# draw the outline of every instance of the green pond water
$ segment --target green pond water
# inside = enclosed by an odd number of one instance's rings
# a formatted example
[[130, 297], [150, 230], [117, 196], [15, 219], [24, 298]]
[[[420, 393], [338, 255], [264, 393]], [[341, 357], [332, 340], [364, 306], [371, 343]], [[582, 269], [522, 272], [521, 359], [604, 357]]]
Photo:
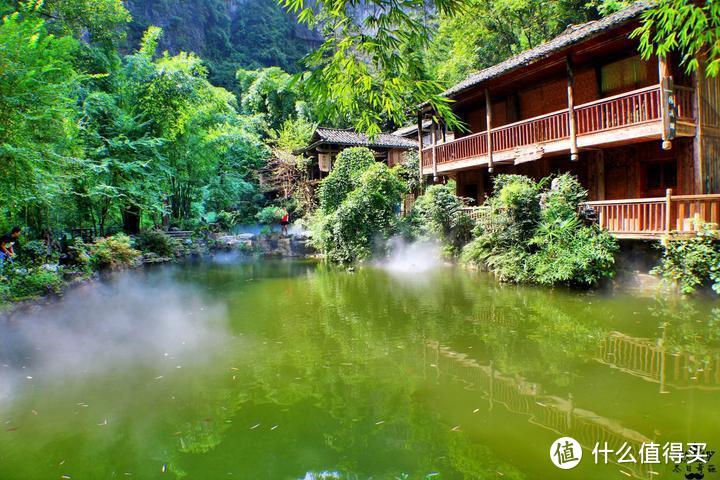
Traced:
[[[544, 479], [685, 478], [670, 465], [610, 462], [595, 464], [591, 453], [596, 441], [618, 448], [625, 442], [636, 452], [643, 442], [705, 442], [711, 451], [720, 445], [720, 304], [707, 298], [689, 301], [625, 294], [584, 293], [500, 285], [487, 276], [450, 267], [405, 275], [367, 266], [352, 273], [307, 261], [246, 261], [220, 257], [215, 260], [132, 272], [73, 291], [57, 304], [0, 324], [0, 479], [292, 479]], [[554, 440], [567, 434], [583, 444], [583, 460], [573, 470], [560, 470], [551, 463], [549, 449]], [[720, 476], [707, 470], [720, 457], [709, 460], [705, 479]]]

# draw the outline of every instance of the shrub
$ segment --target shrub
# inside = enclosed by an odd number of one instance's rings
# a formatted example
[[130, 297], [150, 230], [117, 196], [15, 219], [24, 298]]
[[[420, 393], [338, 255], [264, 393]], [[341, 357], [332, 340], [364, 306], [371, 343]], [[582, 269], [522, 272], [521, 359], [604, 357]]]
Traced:
[[49, 250], [46, 243], [41, 240], [30, 240], [16, 244], [16, 250], [18, 253], [18, 260], [25, 265], [34, 265], [36, 266], [41, 265], [47, 261], [49, 256]]
[[97, 240], [91, 247], [92, 259], [95, 266], [98, 270], [120, 268], [130, 266], [135, 262], [141, 253], [131, 247], [130, 238], [124, 234], [117, 234], [115, 235]]
[[2, 294], [6, 297], [2, 300], [9, 301], [17, 301], [35, 297], [50, 293], [59, 293], [64, 285], [62, 278], [62, 273], [60, 269], [55, 270], [42, 267], [36, 267], [26, 271], [16, 270], [8, 271], [7, 274], [8, 279], [7, 288], [3, 289]]
[[176, 255], [180, 248], [180, 246], [176, 240], [171, 238], [163, 232], [158, 230], [149, 230], [142, 233], [136, 237], [134, 244], [135, 247], [144, 253], [154, 253], [163, 257], [171, 257]]
[[263, 225], [273, 225], [278, 224], [285, 213], [285, 210], [279, 207], [275, 206], [267, 206], [262, 209], [256, 216], [258, 222]]
[[355, 147], [343, 150], [336, 158], [335, 163], [330, 173], [321, 183], [318, 193], [320, 208], [326, 213], [336, 210], [347, 197], [358, 185], [359, 180], [362, 174], [376, 162], [373, 153], [368, 148], [362, 147]]
[[495, 182], [495, 194], [488, 200], [489, 213], [476, 230], [477, 238], [463, 250], [462, 261], [486, 267], [502, 281], [516, 282], [531, 282], [549, 285], [561, 284], [590, 286], [614, 274], [614, 256], [618, 249], [617, 243], [612, 236], [595, 225], [585, 225], [579, 215], [577, 206], [586, 199], [587, 193], [575, 178], [567, 173], [553, 179], [550, 189], [544, 189], [547, 179], [537, 183], [526, 177], [515, 175], [497, 176]]
[[88, 251], [88, 247], [81, 238], [77, 237], [70, 240], [64, 244], [62, 253], [60, 257], [60, 264], [69, 267], [78, 269], [86, 272], [91, 270], [91, 257]]
[[458, 254], [461, 250], [472, 238], [473, 223], [471, 219], [463, 209], [467, 206], [467, 201], [454, 193], [455, 187], [453, 182], [446, 185], [433, 185], [427, 188], [425, 194], [419, 197], [413, 208], [411, 216], [413, 225], [415, 225], [419, 236], [431, 238], [439, 238], [448, 254], [454, 256]]
[[238, 211], [224, 211], [224, 210], [217, 213], [216, 218], [216, 222], [220, 228], [222, 230], [226, 231], [231, 229], [237, 225], [241, 223], [242, 218], [243, 214]]
[[697, 233], [691, 238], [671, 237], [664, 247], [663, 255], [660, 264], [652, 270], [653, 274], [660, 275], [664, 280], [676, 282], [683, 294], [691, 294], [699, 287], [710, 285], [716, 293], [720, 294], [720, 242], [708, 224], [700, 224]]
[[[329, 206], [326, 199], [320, 201], [323, 208], [319, 209], [311, 219], [312, 241], [315, 246], [325, 253], [331, 261], [345, 264], [369, 258], [378, 247], [382, 248], [387, 240], [398, 231], [397, 207], [406, 188], [405, 184], [385, 164], [374, 162], [366, 170], [358, 175], [357, 172], [350, 173], [354, 178], [351, 183], [356, 186], [345, 196], [332, 194]], [[329, 208], [337, 202], [337, 208]]]

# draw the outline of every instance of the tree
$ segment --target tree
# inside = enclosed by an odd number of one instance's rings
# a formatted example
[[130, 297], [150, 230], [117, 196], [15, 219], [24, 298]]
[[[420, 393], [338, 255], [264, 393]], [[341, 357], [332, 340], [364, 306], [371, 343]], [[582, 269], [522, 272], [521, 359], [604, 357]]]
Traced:
[[267, 177], [265, 183], [266, 189], [281, 192], [283, 201], [294, 201], [294, 214], [299, 216], [311, 212], [315, 207], [316, 201], [313, 187], [310, 183], [309, 176], [310, 159], [301, 154], [296, 153], [308, 144], [315, 129], [315, 125], [301, 118], [294, 120], [286, 120], [278, 131], [270, 131], [269, 142], [273, 151], [265, 170]]
[[364, 147], [344, 149], [338, 156], [334, 168], [321, 184], [319, 195], [319, 207], [311, 219], [311, 228], [313, 232], [313, 241], [327, 256], [333, 262], [347, 264], [370, 258], [375, 251], [384, 247], [385, 241], [398, 232], [397, 208], [407, 187], [387, 165], [375, 161], [372, 152]]
[[[432, 31], [425, 21], [427, 9], [432, 8], [443, 14], [457, 13], [464, 0], [434, 0], [429, 3], [423, 0], [408, 0], [390, 5], [381, 0], [362, 2], [355, 0], [337, 0], [320, 4], [303, 0], [278, 0], [280, 4], [298, 16], [299, 21], [308, 25], [322, 26], [326, 39], [320, 47], [305, 59], [310, 71], [305, 79], [309, 93], [318, 101], [320, 122], [329, 117], [349, 118], [358, 130], [373, 135], [380, 133], [388, 123], [404, 124], [407, 112], [426, 101], [452, 126], [458, 125], [447, 100], [441, 95], [442, 85], [435, 80], [419, 77], [411, 55], [401, 55], [405, 45], [421, 49], [428, 46]], [[365, 15], [353, 15], [353, 9], [361, 6]]]
[[597, 11], [593, 4], [583, 0], [566, 0], [550, 2], [503, 0], [468, 0], [461, 13], [446, 15], [440, 15], [438, 19], [438, 32], [427, 51], [425, 62], [432, 75], [447, 85], [459, 82], [472, 72], [492, 66], [524, 50], [531, 48], [560, 34], [570, 24], [584, 23], [597, 17]]
[[37, 229], [49, 227], [48, 209], [65, 193], [68, 167], [73, 164], [78, 150], [75, 120], [77, 116], [74, 94], [81, 78], [73, 65], [73, 55], [78, 43], [70, 37], [56, 37], [48, 34], [46, 21], [39, 16], [39, 4], [23, 6], [21, 11], [8, 14], [0, 20], [0, 119], [0, 162], [3, 172], [0, 176], [0, 202], [6, 210], [1, 213], [6, 217], [16, 218], [23, 212]]
[[709, 77], [716, 77], [720, 71], [720, 2], [712, 0], [698, 2], [693, 0], [658, 0], [655, 6], [642, 14], [642, 25], [632, 35], [640, 39], [640, 50], [645, 60], [654, 55], [664, 57], [673, 51], [679, 52], [683, 64], [689, 73], [700, 69], [700, 59], [704, 59], [704, 72]]

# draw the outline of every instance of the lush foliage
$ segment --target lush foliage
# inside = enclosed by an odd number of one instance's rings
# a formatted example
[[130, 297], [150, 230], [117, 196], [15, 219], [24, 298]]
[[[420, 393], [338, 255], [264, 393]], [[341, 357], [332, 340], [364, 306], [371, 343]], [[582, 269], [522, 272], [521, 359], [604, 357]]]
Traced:
[[659, 0], [655, 6], [643, 14], [643, 24], [634, 34], [640, 41], [640, 48], [644, 57], [648, 58], [653, 55], [666, 56], [671, 52], [676, 51], [680, 53], [683, 64], [688, 71], [696, 71], [700, 66], [699, 59], [705, 58], [705, 74], [714, 78], [720, 71], [720, 3], [714, 0], [697, 2], [692, 0]]
[[498, 175], [495, 180], [495, 193], [486, 203], [487, 213], [482, 217], [476, 233], [477, 237], [463, 252], [464, 261], [486, 267], [502, 281], [515, 282], [531, 282], [549, 285], [560, 284], [590, 286], [614, 274], [614, 255], [618, 248], [614, 239], [595, 225], [586, 225], [578, 212], [578, 203], [585, 200], [587, 194], [576, 179], [568, 174], [554, 178], [549, 189], [547, 179], [537, 183], [526, 177], [515, 175]]
[[319, 207], [310, 221], [313, 234], [313, 242], [331, 261], [346, 264], [370, 258], [375, 251], [384, 248], [386, 241], [398, 232], [398, 208], [402, 195], [408, 189], [395, 172], [382, 163], [375, 162], [372, 152], [365, 148], [351, 148], [343, 151], [337, 158], [333, 170], [321, 183], [319, 197]]
[[[424, 75], [417, 57], [429, 44], [433, 28], [423, 21], [428, 7], [446, 15], [458, 11], [464, 0], [407, 0], [399, 4], [388, 5], [381, 0], [371, 0], [362, 4], [346, 0], [339, 0], [317, 4], [306, 0], [278, 0], [280, 4], [298, 15], [299, 21], [311, 26], [322, 25], [325, 41], [305, 59], [310, 71], [305, 80], [309, 92], [318, 101], [320, 121], [329, 118], [347, 118], [360, 130], [373, 135], [381, 132], [388, 121], [397, 124], [404, 123], [407, 111], [419, 104], [428, 101], [452, 126], [454, 119], [448, 101], [439, 94], [444, 90], [440, 83]], [[362, 8], [362, 14], [355, 14], [355, 8]]]
[[277, 225], [285, 214], [285, 210], [279, 207], [273, 206], [268, 206], [259, 211], [256, 217], [259, 224], [266, 225]]
[[113, 269], [131, 266], [137, 260], [140, 255], [139, 251], [131, 247], [131, 238], [124, 234], [116, 234], [116, 235], [103, 238], [94, 243], [91, 248], [93, 264], [99, 269]]
[[145, 253], [154, 253], [162, 257], [172, 257], [179, 251], [180, 247], [178, 244], [177, 240], [171, 238], [163, 232], [158, 230], [149, 230], [144, 232], [143, 232], [134, 239], [134, 247]]
[[597, 17], [597, 11], [593, 3], [586, 0], [565, 0], [548, 2], [505, 0], [468, 0], [460, 13], [439, 15], [437, 32], [425, 57], [426, 68], [432, 78], [436, 78], [447, 84], [458, 82], [474, 71], [494, 65], [524, 50], [535, 46], [561, 33], [568, 25], [582, 23]]
[[[203, 62], [193, 54], [157, 55], [157, 47], [162, 32], [156, 28], [149, 28], [138, 52], [121, 57], [114, 46], [123, 37], [119, 28], [125, 17], [116, 0], [76, 0], [72, 2], [21, 5], [3, 18], [0, 28], [0, 68], [5, 74], [0, 77], [0, 153], [5, 173], [0, 179], [0, 213], [12, 223], [27, 223], [35, 233], [85, 227], [102, 236], [110, 227], [120, 227], [131, 233], [161, 224], [164, 216], [180, 227], [197, 227], [207, 213], [224, 211], [237, 212], [244, 220], [252, 219], [262, 198], [256, 175], [269, 153], [262, 138], [266, 123], [253, 112], [241, 116], [234, 95], [209, 83]], [[84, 35], [89, 30], [99, 39], [96, 43], [79, 42], [74, 36]], [[60, 18], [49, 23], [45, 18]]]
[[40, 267], [33, 267], [29, 269], [19, 270], [11, 270], [7, 272], [3, 272], [6, 276], [6, 283], [0, 285], [0, 304], [4, 301], [19, 301], [53, 293], [59, 293], [64, 283], [62, 277], [62, 271]]
[[691, 294], [698, 288], [710, 285], [716, 293], [720, 294], [720, 243], [715, 232], [711, 230], [710, 225], [700, 225], [698, 232], [691, 238], [670, 238], [664, 247], [661, 262], [653, 271], [667, 281], [676, 283], [684, 294]]
[[473, 222], [464, 210], [468, 203], [462, 198], [455, 195], [455, 183], [449, 183], [445, 185], [433, 185], [428, 187], [423, 195], [418, 198], [412, 210], [411, 221], [420, 237], [432, 239], [439, 239], [448, 255], [456, 256], [461, 250], [472, 238]]

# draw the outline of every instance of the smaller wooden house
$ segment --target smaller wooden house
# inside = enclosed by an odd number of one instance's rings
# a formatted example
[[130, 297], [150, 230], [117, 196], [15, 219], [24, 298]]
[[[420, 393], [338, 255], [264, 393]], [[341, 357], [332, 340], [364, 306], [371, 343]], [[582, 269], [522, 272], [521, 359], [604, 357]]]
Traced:
[[296, 153], [304, 155], [312, 159], [309, 175], [311, 180], [321, 180], [330, 172], [337, 156], [344, 148], [355, 147], [366, 147], [373, 151], [376, 160], [394, 166], [402, 161], [402, 154], [407, 151], [417, 149], [418, 145], [416, 140], [389, 133], [381, 133], [371, 140], [367, 135], [350, 130], [317, 127], [308, 146]]

